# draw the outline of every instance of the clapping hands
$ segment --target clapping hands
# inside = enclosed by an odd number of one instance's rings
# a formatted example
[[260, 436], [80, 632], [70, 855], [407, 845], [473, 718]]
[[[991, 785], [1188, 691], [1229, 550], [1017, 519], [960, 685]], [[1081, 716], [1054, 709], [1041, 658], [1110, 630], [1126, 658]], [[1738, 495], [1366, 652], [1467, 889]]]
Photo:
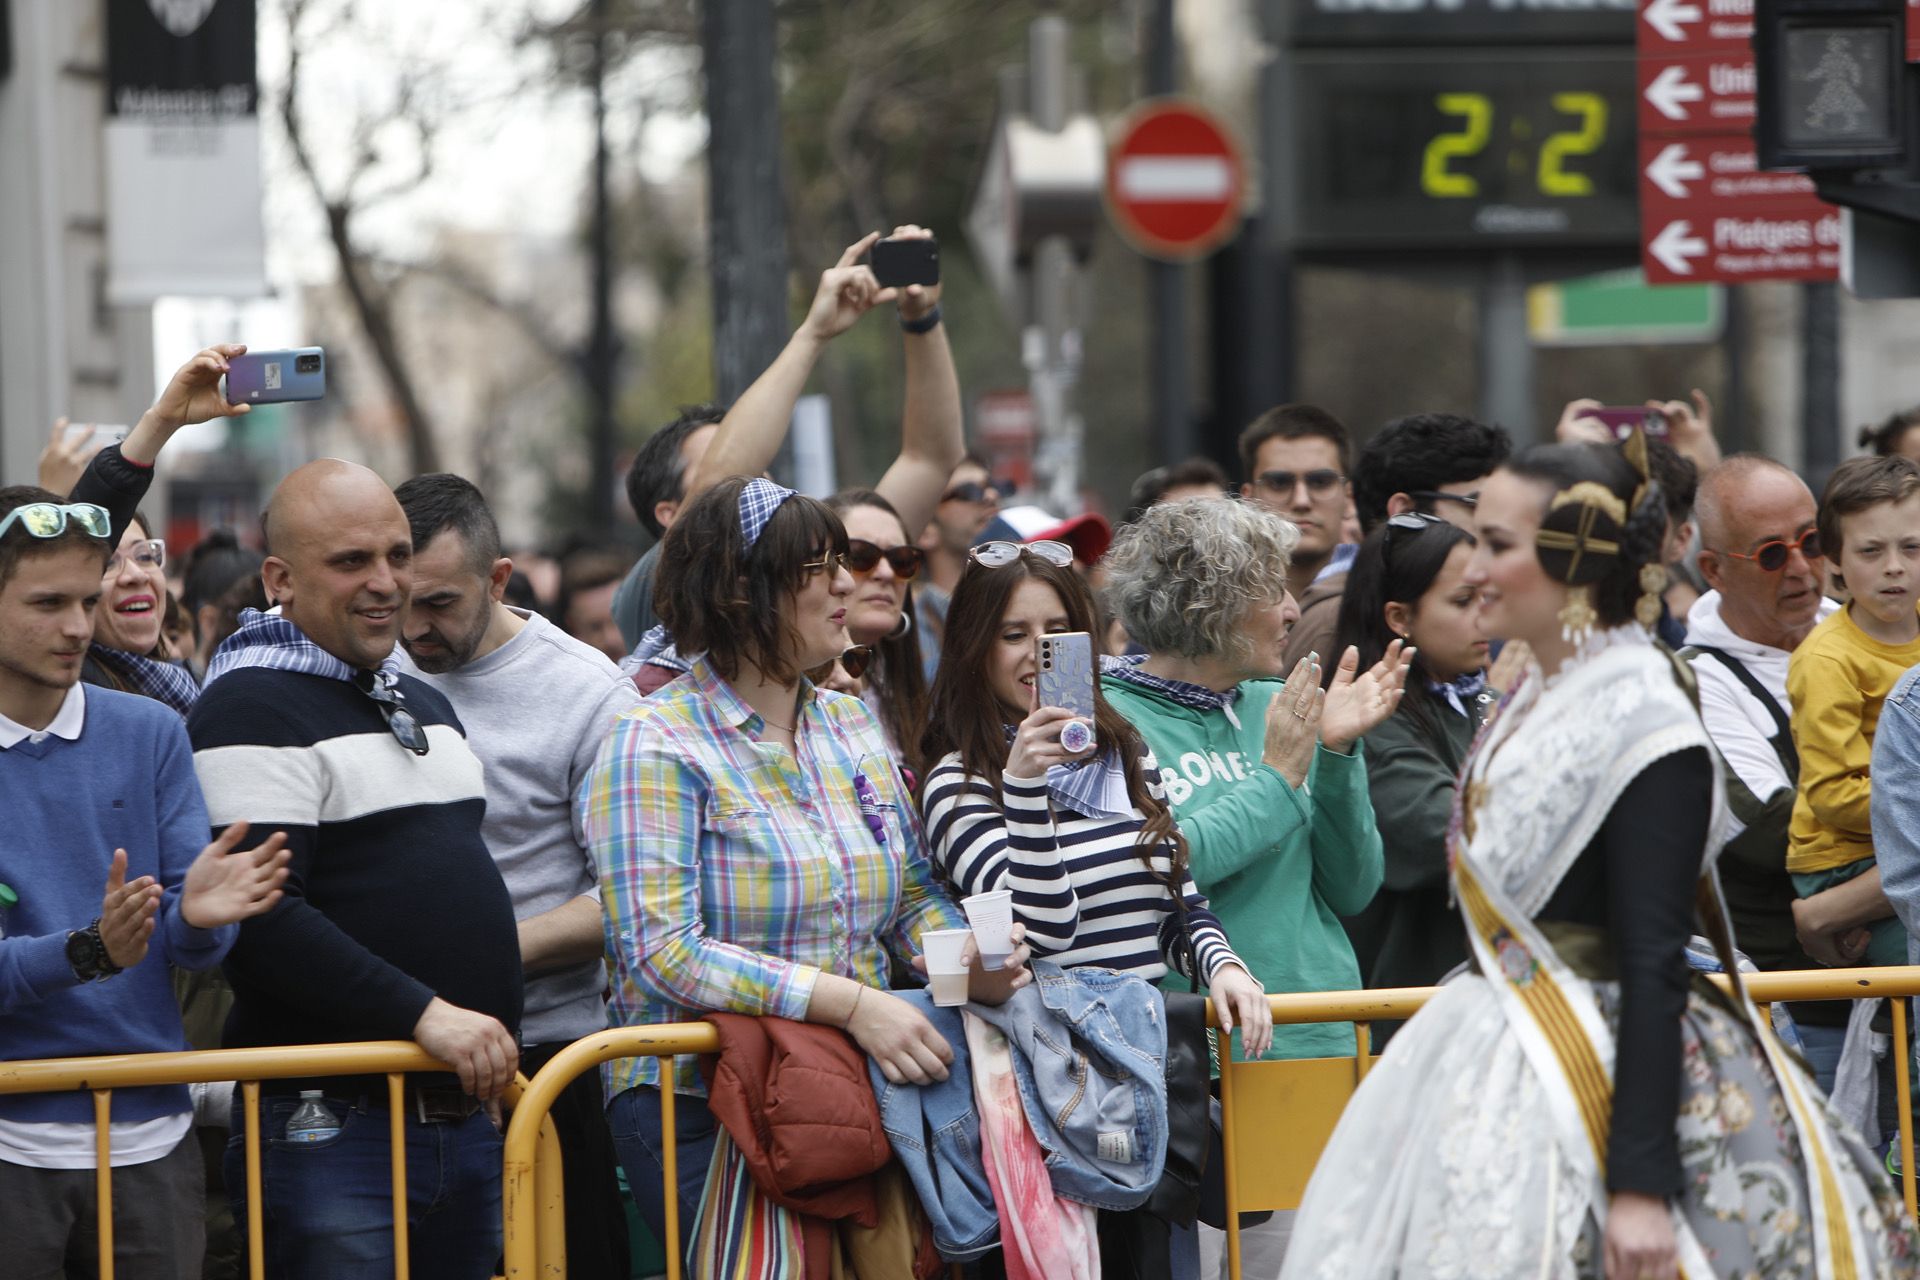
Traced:
[[1331, 685], [1327, 689], [1319, 726], [1320, 742], [1330, 750], [1345, 754], [1355, 740], [1390, 717], [1398, 707], [1415, 650], [1396, 639], [1389, 645], [1382, 659], [1367, 671], [1357, 675], [1358, 649], [1350, 645], [1342, 656]]

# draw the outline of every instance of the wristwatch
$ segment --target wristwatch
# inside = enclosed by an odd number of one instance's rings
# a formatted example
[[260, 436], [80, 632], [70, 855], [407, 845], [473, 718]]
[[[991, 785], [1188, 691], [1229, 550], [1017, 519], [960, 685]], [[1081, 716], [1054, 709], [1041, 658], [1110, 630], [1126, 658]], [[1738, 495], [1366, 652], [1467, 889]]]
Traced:
[[110, 958], [100, 933], [97, 917], [85, 930], [70, 932], [67, 937], [66, 956], [77, 978], [82, 982], [101, 981], [122, 971]]

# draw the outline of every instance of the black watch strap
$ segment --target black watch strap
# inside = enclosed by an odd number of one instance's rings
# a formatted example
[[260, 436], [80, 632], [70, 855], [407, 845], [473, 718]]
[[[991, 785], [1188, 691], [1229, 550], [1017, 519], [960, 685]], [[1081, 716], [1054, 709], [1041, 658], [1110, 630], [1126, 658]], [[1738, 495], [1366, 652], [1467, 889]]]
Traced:
[[900, 327], [904, 332], [916, 335], [923, 335], [931, 331], [942, 322], [942, 314], [940, 306], [937, 302], [933, 308], [916, 320], [900, 319]]
[[67, 958], [77, 978], [82, 982], [91, 982], [105, 979], [123, 971], [110, 958], [99, 928], [97, 917], [85, 930], [69, 932], [66, 947]]

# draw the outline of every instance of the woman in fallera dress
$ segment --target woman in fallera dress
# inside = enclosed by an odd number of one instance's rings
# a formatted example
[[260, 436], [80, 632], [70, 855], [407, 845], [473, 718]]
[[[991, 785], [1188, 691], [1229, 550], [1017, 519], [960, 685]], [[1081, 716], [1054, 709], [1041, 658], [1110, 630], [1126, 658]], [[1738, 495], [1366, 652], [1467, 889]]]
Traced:
[[1913, 1277], [1917, 1242], [1893, 1189], [1862, 1142], [1831, 1118], [1809, 1075], [1770, 1038], [1744, 993], [1725, 998], [1691, 977], [1683, 956], [1698, 906], [1723, 949], [1731, 945], [1711, 866], [1724, 835], [1725, 803], [1707, 737], [1670, 658], [1648, 639], [1665, 576], [1657, 561], [1666, 522], [1637, 437], [1622, 450], [1592, 446], [1536, 447], [1501, 469], [1482, 487], [1469, 580], [1481, 589], [1486, 632], [1530, 645], [1535, 661], [1469, 757], [1449, 839], [1453, 888], [1465, 921], [1474, 970], [1447, 984], [1400, 1033], [1353, 1098], [1318, 1165], [1297, 1219], [1283, 1278], [1702, 1280], [1706, 1277]]

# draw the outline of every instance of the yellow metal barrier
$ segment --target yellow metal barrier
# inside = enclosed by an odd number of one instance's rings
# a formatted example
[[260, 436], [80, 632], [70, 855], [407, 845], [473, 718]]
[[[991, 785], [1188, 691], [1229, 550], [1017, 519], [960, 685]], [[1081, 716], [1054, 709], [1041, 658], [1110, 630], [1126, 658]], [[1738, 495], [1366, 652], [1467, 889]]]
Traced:
[[[1432, 987], [1355, 992], [1307, 993], [1269, 996], [1276, 1025], [1354, 1021], [1357, 1053], [1352, 1058], [1227, 1062], [1223, 1043], [1221, 1087], [1229, 1275], [1240, 1275], [1239, 1212], [1297, 1208], [1312, 1168], [1348, 1100], [1374, 1059], [1369, 1055], [1370, 1023], [1408, 1019], [1435, 993]], [[506, 1280], [563, 1280], [544, 1258], [543, 1243], [561, 1228], [552, 1216], [535, 1212], [543, 1190], [537, 1139], [550, 1106], [577, 1076], [615, 1058], [718, 1052], [718, 1036], [703, 1022], [614, 1029], [584, 1038], [554, 1056], [526, 1087], [506, 1132], [503, 1188]], [[1910, 1105], [1912, 1082], [1905, 997], [1920, 995], [1920, 967], [1889, 967], [1745, 975], [1747, 992], [1763, 1007], [1782, 1001], [1891, 998], [1905, 1204], [1910, 1214], [1917, 1212]], [[678, 1187], [674, 1093], [666, 1088], [661, 1093], [665, 1187]], [[679, 1280], [683, 1270], [678, 1195], [665, 1195], [667, 1280]], [[1277, 1156], [1275, 1144], [1251, 1139], [1286, 1133], [1285, 1151]], [[1722, 974], [1712, 977], [1724, 989], [1729, 983]]]
[[[405, 1074], [451, 1070], [410, 1041], [397, 1041], [0, 1062], [0, 1094], [91, 1091], [97, 1129], [96, 1150], [101, 1280], [113, 1280], [112, 1172], [109, 1159], [111, 1094], [115, 1088], [238, 1080], [246, 1106], [245, 1162], [248, 1233], [249, 1274], [255, 1280], [265, 1277], [261, 1197], [259, 1086], [261, 1080], [354, 1075], [386, 1075], [390, 1106], [397, 1280], [408, 1276], [403, 1092]], [[540, 1274], [556, 1277], [565, 1275], [563, 1194], [558, 1138], [547, 1112], [551, 1098], [524, 1127], [531, 1135], [529, 1181], [520, 1212], [538, 1224]], [[506, 1096], [517, 1112], [529, 1086], [519, 1077]], [[512, 1214], [503, 1216], [503, 1230], [511, 1230]]]

